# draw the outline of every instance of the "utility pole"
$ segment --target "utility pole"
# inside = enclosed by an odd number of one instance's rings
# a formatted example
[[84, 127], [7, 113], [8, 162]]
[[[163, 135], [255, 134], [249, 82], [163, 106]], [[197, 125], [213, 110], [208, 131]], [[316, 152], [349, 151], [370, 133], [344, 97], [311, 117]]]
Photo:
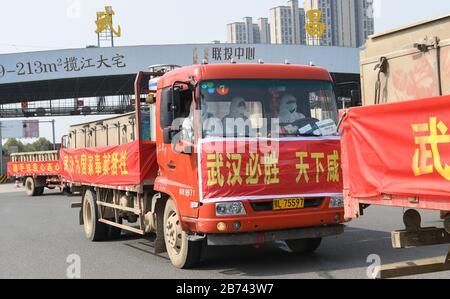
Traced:
[[53, 144], [53, 150], [56, 150], [56, 146], [55, 131], [55, 120], [54, 118], [51, 122], [52, 124], [52, 128]]

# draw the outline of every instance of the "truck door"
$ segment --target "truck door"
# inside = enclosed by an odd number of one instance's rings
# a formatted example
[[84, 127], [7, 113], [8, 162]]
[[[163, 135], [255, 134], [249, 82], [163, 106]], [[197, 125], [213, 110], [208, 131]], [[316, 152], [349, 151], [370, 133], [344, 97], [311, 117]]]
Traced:
[[[198, 218], [199, 191], [198, 184], [197, 157], [193, 145], [193, 140], [185, 140], [182, 130], [183, 126], [189, 119], [193, 120], [194, 112], [191, 108], [193, 100], [193, 92], [191, 88], [183, 89], [183, 86], [175, 86], [163, 89], [160, 94], [159, 116], [160, 120], [160, 127], [157, 138], [158, 142], [158, 162], [160, 170], [157, 187], [159, 191], [167, 193], [175, 200], [180, 213], [184, 217], [189, 217]], [[175, 97], [175, 103], [172, 102]]]

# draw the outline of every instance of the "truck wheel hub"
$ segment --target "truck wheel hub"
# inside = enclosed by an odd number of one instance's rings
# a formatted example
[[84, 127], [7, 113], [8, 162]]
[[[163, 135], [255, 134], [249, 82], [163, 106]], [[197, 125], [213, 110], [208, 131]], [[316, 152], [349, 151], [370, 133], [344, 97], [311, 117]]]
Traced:
[[168, 218], [166, 226], [166, 238], [168, 245], [172, 247], [175, 251], [179, 252], [181, 248], [181, 238], [182, 236], [180, 231], [179, 220], [177, 215], [175, 212], [171, 212], [171, 213]]

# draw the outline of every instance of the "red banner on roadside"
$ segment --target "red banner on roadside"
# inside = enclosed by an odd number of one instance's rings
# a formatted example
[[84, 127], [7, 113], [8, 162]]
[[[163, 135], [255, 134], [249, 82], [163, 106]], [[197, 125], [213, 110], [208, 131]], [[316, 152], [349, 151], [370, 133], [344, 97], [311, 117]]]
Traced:
[[199, 152], [201, 173], [202, 201], [222, 201], [240, 199], [263, 199], [287, 197], [291, 196], [300, 197], [313, 197], [332, 196], [342, 194], [342, 180], [340, 156], [340, 143], [339, 138], [300, 138], [273, 140], [262, 146], [260, 141], [251, 141], [207, 140], [202, 141], [201, 148]]
[[444, 198], [450, 198], [450, 110], [449, 106], [450, 96], [441, 97], [357, 108], [350, 108], [342, 124], [342, 142], [344, 181], [345, 188], [350, 192], [350, 197], [361, 198], [367, 198], [380, 196], [386, 194], [401, 196], [418, 196]]
[[156, 157], [156, 147], [155, 143], [149, 142], [141, 142], [141, 146], [139, 146], [139, 141], [117, 146], [74, 149], [62, 149], [60, 153], [61, 173], [62, 178], [70, 182], [93, 185], [129, 186], [142, 184], [145, 181], [152, 181], [155, 179], [157, 170]]
[[46, 161], [24, 162], [8, 162], [7, 167], [7, 172], [8, 176], [55, 176], [59, 174], [60, 168], [59, 161], [57, 160], [55, 161]]

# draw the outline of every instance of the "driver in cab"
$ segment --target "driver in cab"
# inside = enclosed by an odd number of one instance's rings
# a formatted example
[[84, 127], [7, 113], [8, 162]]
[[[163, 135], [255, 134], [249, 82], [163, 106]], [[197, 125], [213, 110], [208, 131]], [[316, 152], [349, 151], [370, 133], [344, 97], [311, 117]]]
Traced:
[[292, 94], [287, 94], [282, 97], [280, 104], [279, 120], [281, 129], [281, 133], [293, 134], [298, 133], [299, 127], [294, 124], [298, 121], [306, 118], [304, 114], [297, 112], [297, 100]]

